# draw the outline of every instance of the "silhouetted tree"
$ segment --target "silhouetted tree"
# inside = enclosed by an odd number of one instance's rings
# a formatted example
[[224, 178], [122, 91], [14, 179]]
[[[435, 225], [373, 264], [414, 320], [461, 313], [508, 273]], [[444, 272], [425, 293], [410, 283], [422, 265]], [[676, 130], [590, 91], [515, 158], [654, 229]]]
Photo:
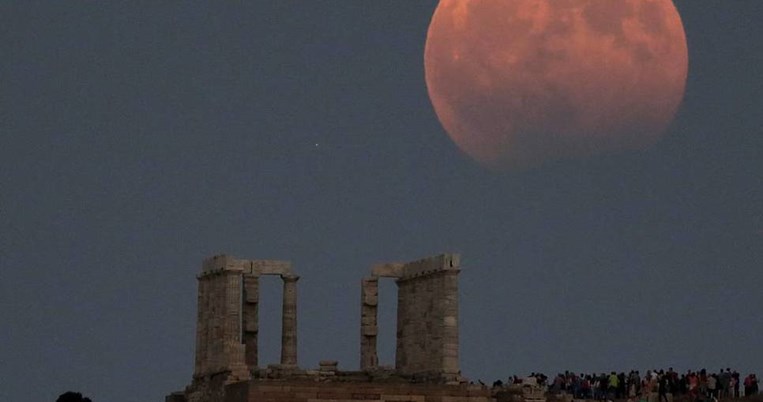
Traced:
[[81, 393], [77, 392], [68, 391], [60, 395], [56, 401], [57, 402], [93, 402], [88, 397], [83, 397]]

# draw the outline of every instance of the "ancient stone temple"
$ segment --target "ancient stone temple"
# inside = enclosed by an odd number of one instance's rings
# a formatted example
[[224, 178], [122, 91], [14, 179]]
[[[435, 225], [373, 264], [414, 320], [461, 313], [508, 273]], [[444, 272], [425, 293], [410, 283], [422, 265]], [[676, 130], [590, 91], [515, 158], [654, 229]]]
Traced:
[[[458, 360], [458, 275], [460, 271], [458, 255], [444, 254], [407, 263], [387, 263], [374, 266], [369, 276], [361, 280], [360, 371], [339, 370], [337, 361], [320, 361], [318, 369], [303, 369], [298, 366], [297, 351], [297, 277], [289, 262], [266, 260], [243, 260], [224, 255], [212, 257], [204, 261], [198, 280], [198, 306], [195, 365], [192, 383], [185, 390], [168, 395], [165, 402], [344, 401], [424, 401], [485, 402], [490, 400], [490, 391], [470, 385], [460, 375]], [[263, 275], [279, 275], [283, 281], [281, 360], [279, 364], [262, 365], [258, 358], [258, 336], [259, 278]], [[379, 367], [376, 347], [377, 339], [378, 281], [392, 277], [398, 286], [396, 366], [392, 369]]]

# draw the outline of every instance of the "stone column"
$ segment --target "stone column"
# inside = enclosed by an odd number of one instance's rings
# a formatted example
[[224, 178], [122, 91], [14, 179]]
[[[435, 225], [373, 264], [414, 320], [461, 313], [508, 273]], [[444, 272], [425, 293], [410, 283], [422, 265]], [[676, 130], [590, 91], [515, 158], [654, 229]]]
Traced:
[[222, 321], [220, 315], [224, 308], [224, 290], [221, 286], [222, 282], [221, 277], [222, 274], [216, 273], [212, 273], [209, 277], [209, 299], [207, 319], [208, 332], [207, 353], [207, 371], [212, 372], [217, 372], [222, 370], [224, 363], [222, 346], [223, 342]]
[[375, 369], [378, 365], [377, 344], [378, 326], [377, 322], [378, 300], [378, 278], [364, 278], [361, 283], [361, 357], [360, 366], [361, 370], [368, 370]]
[[223, 307], [223, 322], [222, 324], [223, 336], [222, 348], [223, 352], [223, 368], [230, 371], [226, 383], [249, 379], [250, 374], [247, 366], [245, 362], [245, 346], [242, 341], [242, 306], [243, 277], [240, 271], [232, 270], [226, 270], [222, 278], [222, 283], [225, 303]]
[[408, 327], [410, 323], [409, 314], [409, 299], [411, 299], [408, 285], [409, 283], [401, 279], [396, 279], [395, 282], [397, 286], [397, 303], [396, 334], [395, 368], [397, 372], [404, 374], [410, 374], [409, 367], [409, 361], [407, 353], [409, 340]]
[[258, 334], [259, 330], [258, 319], [259, 285], [259, 279], [256, 275], [244, 275], [244, 290], [242, 319], [243, 329], [243, 342], [245, 345], [245, 358], [246, 364], [250, 370], [257, 368], [258, 364]]
[[295, 275], [282, 275], [283, 285], [282, 325], [281, 365], [288, 366], [297, 366], [297, 288], [296, 286], [299, 276]]
[[[241, 301], [242, 293], [242, 276], [239, 272], [233, 271], [225, 271], [223, 287], [224, 286], [225, 299], [223, 325], [223, 341], [226, 346], [241, 344], [241, 311], [242, 305]], [[226, 363], [235, 363], [230, 360]], [[233, 356], [228, 356], [229, 360]]]
[[198, 282], [197, 309], [197, 315], [196, 352], [194, 376], [201, 376], [207, 372], [208, 347], [208, 319], [207, 315], [208, 307], [208, 280], [203, 275], [197, 276]]
[[442, 372], [443, 376], [446, 381], [453, 381], [457, 380], [459, 372], [459, 351], [458, 302], [458, 279], [459, 269], [447, 269], [442, 272], [441, 284], [442, 298], [443, 325], [442, 342]]

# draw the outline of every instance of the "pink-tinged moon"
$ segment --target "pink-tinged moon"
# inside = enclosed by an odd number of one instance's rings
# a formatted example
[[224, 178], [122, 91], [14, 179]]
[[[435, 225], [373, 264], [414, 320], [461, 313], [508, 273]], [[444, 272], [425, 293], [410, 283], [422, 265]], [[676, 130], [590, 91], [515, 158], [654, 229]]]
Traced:
[[684, 95], [688, 66], [688, 53], [684, 28], [679, 14], [671, 0], [440, 0], [429, 27], [425, 50], [425, 69], [427, 88], [437, 116], [450, 137], [464, 152], [484, 165], [497, 170], [533, 167], [548, 161], [645, 148], [657, 142], [671, 123]]

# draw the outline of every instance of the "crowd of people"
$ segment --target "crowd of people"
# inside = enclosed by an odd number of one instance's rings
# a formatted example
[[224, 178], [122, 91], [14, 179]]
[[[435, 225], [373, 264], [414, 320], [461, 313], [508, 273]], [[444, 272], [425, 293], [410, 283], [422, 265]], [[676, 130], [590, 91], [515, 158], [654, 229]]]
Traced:
[[[529, 377], [521, 378], [516, 376], [509, 378], [509, 383], [517, 384], [530, 383], [541, 387], [552, 393], [567, 393], [578, 399], [612, 400], [625, 399], [630, 401], [651, 400], [656, 397], [657, 402], [668, 402], [675, 397], [687, 397], [691, 401], [708, 401], [754, 395], [758, 393], [758, 379], [755, 374], [741, 375], [735, 370], [728, 368], [720, 370], [716, 373], [711, 373], [704, 369], [697, 371], [690, 370], [682, 375], [670, 368], [666, 370], [649, 370], [642, 374], [636, 370], [632, 370], [628, 374], [616, 372], [593, 374], [566, 372], [558, 374], [552, 379], [540, 373], [532, 373]], [[503, 381], [497, 381], [493, 386], [503, 386]]]

